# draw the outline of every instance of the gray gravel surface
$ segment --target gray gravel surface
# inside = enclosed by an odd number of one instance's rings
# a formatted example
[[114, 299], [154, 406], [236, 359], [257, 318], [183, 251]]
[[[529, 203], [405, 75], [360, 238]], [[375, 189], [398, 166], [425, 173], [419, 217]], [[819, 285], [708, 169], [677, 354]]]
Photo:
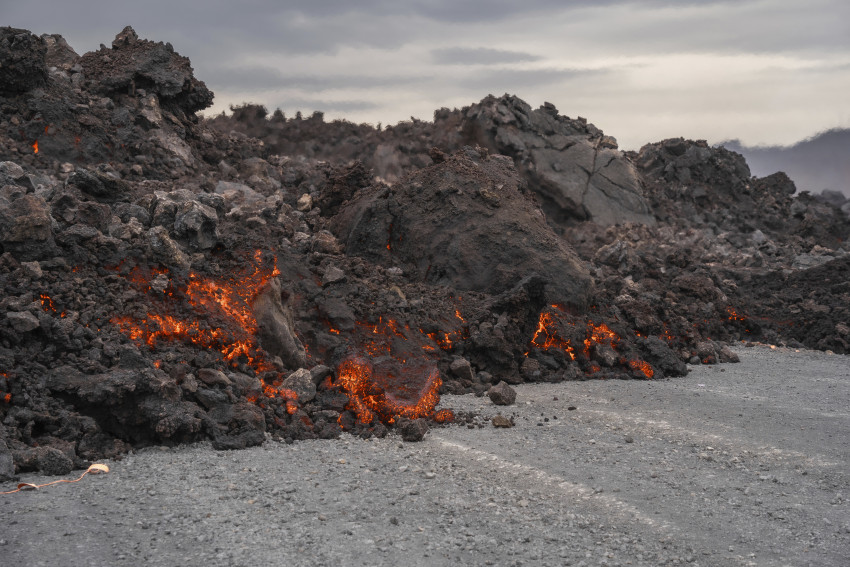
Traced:
[[[216, 452], [206, 445], [146, 449], [109, 464], [111, 473], [35, 491], [0, 496], [0, 565], [80, 565], [251, 565], [812, 565], [843, 566], [850, 564], [850, 471], [850, 358], [821, 353], [761, 347], [737, 348], [741, 364], [694, 368], [689, 377], [656, 381], [594, 381], [520, 386], [515, 406], [497, 407], [486, 397], [445, 396], [443, 406], [491, 417], [500, 413], [515, 420], [513, 429], [497, 429], [481, 418], [480, 427], [454, 426], [432, 430], [421, 443], [402, 443], [398, 436], [366, 441], [352, 437], [287, 445], [269, 441], [263, 447], [236, 452]], [[32, 475], [21, 480], [40, 484], [52, 478]]]

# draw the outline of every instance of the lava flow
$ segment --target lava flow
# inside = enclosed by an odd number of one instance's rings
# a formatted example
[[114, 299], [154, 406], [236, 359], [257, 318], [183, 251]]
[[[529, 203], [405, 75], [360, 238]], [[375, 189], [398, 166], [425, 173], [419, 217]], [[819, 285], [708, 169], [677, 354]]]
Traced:
[[[376, 419], [385, 423], [393, 423], [400, 417], [412, 419], [430, 417], [439, 422], [451, 421], [454, 417], [450, 410], [434, 411], [439, 399], [439, 392], [442, 382], [436, 363], [426, 353], [435, 351], [435, 347], [426, 340], [433, 335], [446, 339], [450, 334], [425, 334], [421, 329], [414, 331], [407, 325], [401, 325], [394, 319], [384, 320], [381, 316], [377, 324], [358, 323], [353, 338], [355, 353], [346, 358], [338, 367], [336, 385], [349, 395], [348, 409], [354, 412], [358, 422], [366, 424], [372, 423]], [[433, 339], [442, 348], [446, 348], [438, 340]]]
[[[566, 320], [567, 316], [565, 311], [558, 305], [552, 305], [540, 314], [537, 328], [530, 342], [532, 347], [547, 351], [553, 349], [561, 350], [573, 361], [577, 360], [577, 353], [570, 339], [564, 339], [560, 334], [558, 328], [565, 325], [574, 326], [576, 325]], [[607, 346], [617, 353], [621, 340], [620, 336], [604, 323], [597, 324], [588, 320], [585, 324], [586, 331], [582, 349], [578, 353], [584, 361], [588, 362], [588, 373], [593, 374], [602, 369], [593, 358], [592, 352], [596, 346]], [[635, 374], [648, 379], [652, 378], [655, 373], [653, 368], [648, 362], [638, 359], [628, 359], [621, 356], [618, 361], [620, 365], [630, 368]]]
[[543, 350], [558, 349], [563, 350], [572, 361], [576, 359], [575, 352], [569, 340], [564, 340], [558, 333], [556, 325], [555, 313], [562, 311], [561, 307], [553, 304], [550, 310], [544, 310], [540, 315], [537, 328], [531, 342], [532, 345]]
[[362, 357], [352, 357], [344, 361], [338, 368], [338, 383], [349, 395], [349, 407], [355, 414], [359, 422], [366, 424], [372, 423], [376, 417], [382, 422], [392, 423], [399, 417], [414, 419], [431, 416], [439, 400], [438, 392], [442, 382], [435, 363], [425, 358], [401, 361], [391, 356], [382, 356], [370, 361]]
[[[226, 280], [217, 280], [194, 273], [189, 273], [189, 281], [184, 289], [173, 289], [173, 282], [167, 279], [168, 271], [161, 268], [147, 270], [137, 267], [133, 268], [127, 277], [139, 289], [149, 294], [154, 290], [161, 292], [161, 298], [151, 301], [163, 310], [178, 313], [188, 306], [191, 316], [151, 312], [141, 321], [128, 316], [115, 317], [110, 321], [132, 339], [154, 348], [161, 341], [184, 341], [200, 347], [219, 351], [233, 367], [244, 363], [263, 379], [264, 392], [267, 397], [284, 398], [289, 413], [296, 411], [297, 396], [290, 390], [280, 388], [281, 377], [267, 359], [257, 340], [257, 322], [252, 309], [253, 302], [266, 288], [270, 281], [280, 273], [274, 263], [272, 268], [263, 267], [261, 251], [257, 250], [254, 256], [254, 262], [249, 269]], [[269, 372], [275, 377], [268, 380]]]

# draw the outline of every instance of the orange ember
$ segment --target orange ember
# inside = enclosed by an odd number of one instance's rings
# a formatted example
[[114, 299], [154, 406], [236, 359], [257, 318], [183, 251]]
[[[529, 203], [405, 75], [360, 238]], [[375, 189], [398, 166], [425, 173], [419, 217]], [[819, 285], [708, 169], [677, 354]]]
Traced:
[[34, 152], [34, 154], [38, 154], [39, 152], [39, 148], [37, 139], [32, 145]]
[[726, 308], [728, 320], [733, 321], [745, 321], [746, 317], [740, 314], [730, 306]]
[[[12, 393], [6, 393], [0, 390], [0, 399], [7, 404], [11, 402], [12, 397]], [[7, 379], [9, 378], [8, 374], [4, 372], [0, 372], [0, 378]]]
[[[552, 305], [540, 314], [537, 328], [531, 340], [531, 346], [543, 350], [560, 349], [570, 356], [571, 360], [577, 360], [577, 354], [570, 341], [562, 338], [558, 332], [558, 324], [575, 325], [563, 319], [563, 308], [557, 305]], [[610, 346], [613, 350], [617, 351], [621, 341], [621, 337], [604, 323], [597, 324], [591, 321], [586, 322], [586, 337], [583, 341], [583, 347], [580, 353], [583, 359], [590, 361], [592, 347], [599, 344]], [[642, 373], [647, 379], [654, 377], [654, 370], [650, 364], [642, 360], [632, 360], [628, 361], [623, 357], [618, 361], [622, 365], [626, 365], [634, 371]], [[586, 369], [586, 374], [594, 374], [601, 371], [601, 367], [595, 362], [591, 361]], [[530, 356], [527, 351], [525, 355]]]
[[40, 294], [40, 298], [42, 306], [45, 311], [50, 311], [55, 312], [56, 310], [52, 300], [47, 294]]
[[[45, 294], [40, 294], [40, 299], [43, 309], [47, 312], [56, 314], [57, 310], [52, 299], [49, 295]], [[67, 312], [63, 311], [58, 315], [63, 318], [66, 317], [66, 313]]]
[[452, 410], [446, 409], [442, 409], [435, 413], [433, 417], [434, 421], [438, 423], [450, 423], [454, 422], [455, 416]]

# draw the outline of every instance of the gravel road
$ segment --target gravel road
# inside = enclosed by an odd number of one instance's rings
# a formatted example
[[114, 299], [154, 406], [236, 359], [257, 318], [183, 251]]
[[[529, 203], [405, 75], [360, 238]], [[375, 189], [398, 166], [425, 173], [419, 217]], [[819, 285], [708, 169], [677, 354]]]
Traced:
[[[109, 465], [111, 473], [38, 490], [0, 496], [0, 565], [126, 566], [325, 565], [732, 565], [845, 566], [850, 564], [850, 412], [850, 357], [759, 346], [736, 348], [741, 364], [697, 367], [685, 378], [655, 381], [594, 381], [520, 386], [516, 405], [498, 409], [486, 397], [444, 396], [443, 406], [488, 417], [501, 413], [517, 423], [512, 429], [497, 429], [481, 419], [482, 427], [453, 426], [432, 430], [422, 443], [402, 443], [397, 436], [367, 441], [347, 436], [335, 441], [296, 442], [293, 446], [270, 441], [262, 447], [236, 452], [216, 452], [206, 445], [141, 450]], [[28, 474], [22, 481], [42, 483], [53, 478]]]

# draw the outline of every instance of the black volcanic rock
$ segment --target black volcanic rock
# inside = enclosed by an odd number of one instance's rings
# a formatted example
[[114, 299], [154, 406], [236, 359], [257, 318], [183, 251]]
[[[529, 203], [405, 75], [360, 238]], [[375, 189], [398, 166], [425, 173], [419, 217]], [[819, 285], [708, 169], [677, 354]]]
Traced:
[[42, 34], [41, 39], [47, 48], [46, 57], [47, 68], [54, 67], [65, 69], [70, 69], [78, 60], [79, 56], [76, 52], [60, 34]]
[[468, 148], [454, 154], [443, 162], [413, 173], [391, 188], [377, 185], [359, 192], [331, 223], [349, 255], [356, 255], [387, 266], [399, 266], [418, 280], [454, 288], [498, 294], [508, 291], [528, 276], [535, 274], [543, 280], [545, 301], [581, 307], [587, 304], [592, 280], [567, 243], [556, 235], [547, 224], [543, 213], [534, 203], [511, 161], [503, 156], [488, 155], [486, 150]]
[[7, 27], [0, 27], [0, 92], [12, 94], [21, 93], [46, 84], [48, 73], [46, 61], [47, 48], [40, 38], [26, 30]]
[[139, 39], [133, 30], [128, 25], [116, 38], [111, 49], [103, 49], [83, 55], [80, 61], [91, 90], [109, 96], [117, 94], [133, 94], [140, 89], [156, 94], [163, 106], [175, 106], [190, 114], [212, 105], [213, 95], [202, 81], [195, 79], [189, 59], [176, 53], [170, 44]]

